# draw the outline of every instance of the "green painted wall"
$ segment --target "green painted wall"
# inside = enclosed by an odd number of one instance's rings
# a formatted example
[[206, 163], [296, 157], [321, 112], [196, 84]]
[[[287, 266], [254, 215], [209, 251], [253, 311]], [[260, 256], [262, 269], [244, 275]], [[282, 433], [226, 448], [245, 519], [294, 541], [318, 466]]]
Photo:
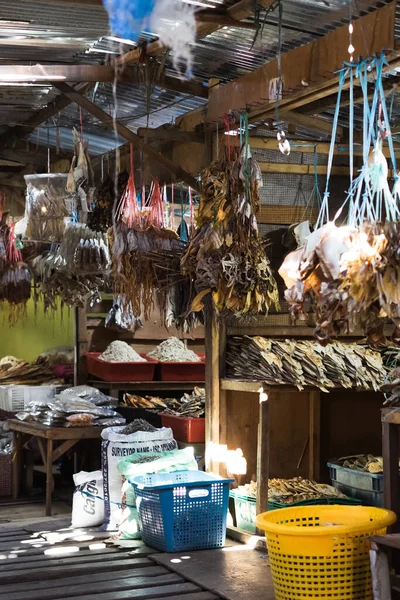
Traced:
[[27, 307], [27, 316], [23, 319], [18, 321], [16, 325], [10, 327], [8, 320], [8, 305], [0, 306], [0, 358], [9, 355], [30, 361], [35, 360], [40, 353], [59, 346], [74, 346], [73, 321], [73, 311], [66, 308], [61, 312], [44, 314], [42, 302], [38, 304], [35, 312], [34, 302], [30, 300]]

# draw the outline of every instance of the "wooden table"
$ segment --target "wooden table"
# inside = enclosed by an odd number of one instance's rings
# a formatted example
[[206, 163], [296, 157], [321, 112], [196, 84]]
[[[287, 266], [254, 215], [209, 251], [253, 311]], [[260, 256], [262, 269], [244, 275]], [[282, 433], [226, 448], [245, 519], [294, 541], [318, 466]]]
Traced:
[[[52, 476], [52, 469], [53, 463], [79, 442], [86, 439], [100, 439], [102, 427], [72, 427], [66, 428], [54, 427], [50, 427], [37, 423], [28, 422], [12, 419], [9, 423], [10, 430], [14, 432], [13, 478], [13, 499], [17, 499], [19, 494], [21, 459], [22, 449], [29, 439], [36, 438], [38, 443], [39, 448], [46, 474], [46, 516], [51, 516], [52, 490], [53, 481]], [[60, 442], [58, 446], [54, 449], [54, 442]]]

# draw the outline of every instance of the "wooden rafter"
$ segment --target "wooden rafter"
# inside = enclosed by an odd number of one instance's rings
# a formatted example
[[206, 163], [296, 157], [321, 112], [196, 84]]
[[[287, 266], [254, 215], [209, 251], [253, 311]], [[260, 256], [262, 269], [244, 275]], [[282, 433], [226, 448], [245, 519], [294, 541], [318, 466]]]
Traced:
[[[79, 64], [67, 65], [45, 65], [38, 64], [34, 65], [0, 65], [0, 82], [34, 82], [41, 81], [51, 83], [59, 81], [70, 82], [113, 82], [117, 76], [119, 81], [130, 83], [139, 83], [137, 71], [131, 67], [127, 67], [121, 71], [116, 72], [113, 66], [105, 65], [83, 65]], [[201, 83], [194, 81], [186, 82], [177, 77], [173, 77], [165, 75], [160, 78], [159, 86], [181, 93], [206, 98], [208, 97], [208, 88]]]
[[113, 122], [112, 117], [95, 104], [90, 101], [75, 89], [64, 83], [59, 82], [54, 85], [63, 95], [94, 116], [101, 123], [104, 128], [113, 130], [115, 127], [119, 134], [127, 140], [134, 144], [149, 156], [157, 161], [173, 174], [176, 178], [182, 180], [195, 190], [199, 192], [199, 185], [196, 179], [171, 161], [165, 156], [160, 153], [152, 146], [145, 142], [140, 136], [133, 132], [124, 125], [118, 121]]

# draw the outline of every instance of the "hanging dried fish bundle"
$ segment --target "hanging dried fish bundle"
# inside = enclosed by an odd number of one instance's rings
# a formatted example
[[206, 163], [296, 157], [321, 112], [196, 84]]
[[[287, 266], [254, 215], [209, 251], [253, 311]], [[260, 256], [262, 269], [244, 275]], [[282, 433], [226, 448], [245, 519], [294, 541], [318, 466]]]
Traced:
[[[340, 73], [337, 114], [340, 106], [341, 90], [350, 71], [355, 68], [364, 94], [364, 163], [358, 177], [352, 180], [352, 154], [350, 159], [351, 175], [350, 188], [346, 199], [333, 221], [329, 220], [328, 185], [336, 135], [337, 117], [334, 122], [326, 191], [322, 204], [316, 230], [307, 236], [304, 246], [290, 253], [285, 259], [279, 271], [289, 289], [284, 293], [294, 318], [304, 318], [304, 303], [311, 302], [315, 311], [317, 325], [314, 336], [325, 345], [342, 333], [360, 329], [367, 334], [369, 343], [378, 348], [385, 340], [383, 332], [384, 319], [389, 317], [396, 326], [395, 336], [400, 325], [400, 211], [398, 207], [399, 184], [397, 180], [392, 192], [387, 182], [388, 166], [382, 148], [383, 140], [387, 138], [393, 165], [395, 160], [385, 96], [382, 85], [382, 68], [385, 63], [385, 56], [376, 59], [357, 65], [346, 65]], [[375, 91], [372, 101], [368, 95], [368, 72], [375, 73]], [[346, 204], [348, 209], [347, 225], [337, 226], [335, 222]], [[354, 72], [349, 79], [352, 86]], [[350, 107], [351, 115], [354, 108]]]
[[26, 234], [27, 238], [36, 241], [56, 242], [58, 243], [62, 240], [65, 228], [65, 219], [68, 215], [65, 202], [67, 196], [65, 189], [67, 177], [65, 174], [51, 174], [45, 174], [25, 175], [24, 177], [27, 185], [25, 218], [27, 219], [27, 227]]
[[335, 342], [325, 347], [314, 341], [306, 341], [269, 339], [258, 336], [254, 337], [233, 337], [228, 344], [227, 357], [227, 376], [234, 379], [262, 381], [272, 385], [281, 384], [292, 385], [301, 390], [308, 386], [315, 386], [326, 392], [330, 388], [337, 387], [379, 390], [385, 377], [385, 371], [380, 353], [360, 345]]
[[182, 250], [182, 244], [176, 232], [164, 226], [164, 209], [158, 181], [154, 180], [147, 203], [142, 197], [142, 207], [138, 204], [135, 187], [133, 161], [133, 148], [131, 148], [131, 170], [127, 186], [120, 200], [115, 217], [115, 225], [109, 233], [112, 250], [112, 258], [114, 289], [115, 297], [119, 296], [124, 304], [122, 308], [130, 307], [135, 315], [143, 315], [148, 321], [157, 301], [160, 311], [161, 321], [165, 324], [169, 291], [175, 282], [182, 278], [179, 267]]
[[31, 281], [32, 277], [27, 265], [23, 262], [21, 253], [16, 244], [15, 228], [15, 224], [11, 224], [8, 235], [6, 254], [6, 263], [0, 279], [0, 299], [7, 302], [9, 307], [9, 320], [12, 325], [26, 313], [26, 305], [31, 295]]
[[114, 181], [108, 176], [101, 184], [94, 199], [92, 210], [88, 216], [87, 223], [88, 227], [95, 231], [106, 233], [112, 225], [112, 214], [116, 193]]
[[91, 304], [100, 301], [99, 289], [102, 288], [110, 272], [111, 264], [107, 243], [102, 234], [91, 231], [86, 225], [75, 223], [70, 223], [66, 230], [62, 244], [55, 250], [41, 256], [35, 262], [35, 269], [38, 279], [38, 290], [44, 299], [45, 308], [57, 309], [57, 298], [60, 297], [63, 303], [70, 307], [84, 306], [88, 300]]
[[210, 293], [214, 304], [219, 313], [229, 312], [236, 315], [266, 313], [272, 304], [279, 308], [277, 288], [266, 253], [265, 243], [259, 235], [256, 216], [260, 201], [258, 188], [261, 183], [260, 171], [256, 161], [251, 157], [248, 144], [245, 144], [241, 155], [234, 160], [226, 158], [215, 162], [201, 174], [202, 191], [197, 220], [198, 227], [181, 262], [182, 272], [193, 279], [197, 293], [192, 305], [192, 311], [200, 311], [204, 306], [203, 299]]
[[66, 200], [66, 204], [69, 214], [79, 212], [81, 221], [86, 222], [88, 213], [94, 200], [95, 189], [94, 180], [94, 175], [88, 151], [88, 143], [84, 141], [78, 134], [75, 128], [73, 129], [74, 145], [74, 155], [72, 161], [66, 184], [66, 189], [68, 196]]

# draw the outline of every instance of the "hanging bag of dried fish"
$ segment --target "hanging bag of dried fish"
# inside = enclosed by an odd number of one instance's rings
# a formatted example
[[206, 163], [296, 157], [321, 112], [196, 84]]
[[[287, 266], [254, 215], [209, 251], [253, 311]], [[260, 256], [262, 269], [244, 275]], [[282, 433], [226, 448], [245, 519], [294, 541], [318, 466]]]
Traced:
[[59, 242], [62, 240], [65, 229], [66, 219], [68, 215], [65, 202], [67, 194], [65, 190], [67, 177], [67, 174], [55, 174], [49, 173], [45, 174], [26, 175], [24, 176], [27, 187], [26, 194], [26, 202], [25, 217], [27, 221], [27, 229], [26, 234], [27, 238], [36, 241]]
[[74, 154], [71, 165], [66, 184], [66, 206], [67, 210], [70, 215], [79, 216], [79, 221], [83, 222], [87, 222], [88, 213], [92, 206], [95, 194], [94, 175], [88, 151], [88, 143], [83, 140], [82, 111], [81, 114], [81, 136], [74, 127], [72, 131], [74, 139]]
[[[368, 61], [345, 64], [339, 75], [339, 87], [328, 164], [328, 172], [325, 193], [315, 231], [308, 236], [302, 252], [298, 250], [285, 259], [280, 271], [291, 288], [286, 291], [285, 297], [289, 303], [294, 317], [302, 314], [303, 302], [308, 299], [312, 300], [316, 316], [317, 326], [314, 334], [320, 342], [326, 344], [342, 332], [361, 328], [368, 334], [370, 343], [379, 344], [384, 338], [382, 317], [389, 315], [396, 324], [400, 324], [400, 297], [397, 284], [400, 274], [400, 264], [392, 249], [397, 247], [397, 223], [400, 213], [387, 182], [387, 163], [382, 148], [383, 140], [387, 138], [395, 173], [395, 157], [382, 81], [382, 71], [386, 58], [382, 56]], [[364, 100], [363, 115], [363, 165], [358, 177], [353, 180], [354, 149], [351, 132], [350, 149], [350, 187], [346, 199], [331, 222], [329, 214], [329, 177], [333, 161], [342, 90], [345, 84], [350, 87], [350, 132], [354, 126], [353, 81], [356, 77], [359, 81]], [[347, 225], [335, 225], [346, 208]], [[369, 82], [374, 77], [374, 93], [371, 98]]]
[[279, 304], [277, 286], [271, 272], [264, 242], [259, 234], [256, 215], [260, 202], [259, 194], [260, 170], [249, 150], [247, 114], [242, 119], [241, 124], [246, 133], [240, 157], [235, 157], [228, 139], [227, 155], [214, 163], [202, 173], [202, 191], [197, 221], [198, 228], [181, 263], [182, 272], [192, 277], [198, 293], [192, 304], [192, 310], [199, 311], [203, 309], [205, 296], [211, 294], [214, 306], [219, 313], [229, 312], [237, 315], [267, 313], [273, 303], [278, 310]]
[[26, 313], [26, 304], [30, 297], [31, 293], [31, 274], [27, 266], [22, 260], [22, 256], [20, 251], [17, 247], [15, 232], [15, 224], [11, 223], [9, 230], [6, 253], [7, 262], [0, 281], [0, 298], [8, 302], [9, 308], [9, 318], [10, 324], [14, 324], [18, 319], [23, 317]]

